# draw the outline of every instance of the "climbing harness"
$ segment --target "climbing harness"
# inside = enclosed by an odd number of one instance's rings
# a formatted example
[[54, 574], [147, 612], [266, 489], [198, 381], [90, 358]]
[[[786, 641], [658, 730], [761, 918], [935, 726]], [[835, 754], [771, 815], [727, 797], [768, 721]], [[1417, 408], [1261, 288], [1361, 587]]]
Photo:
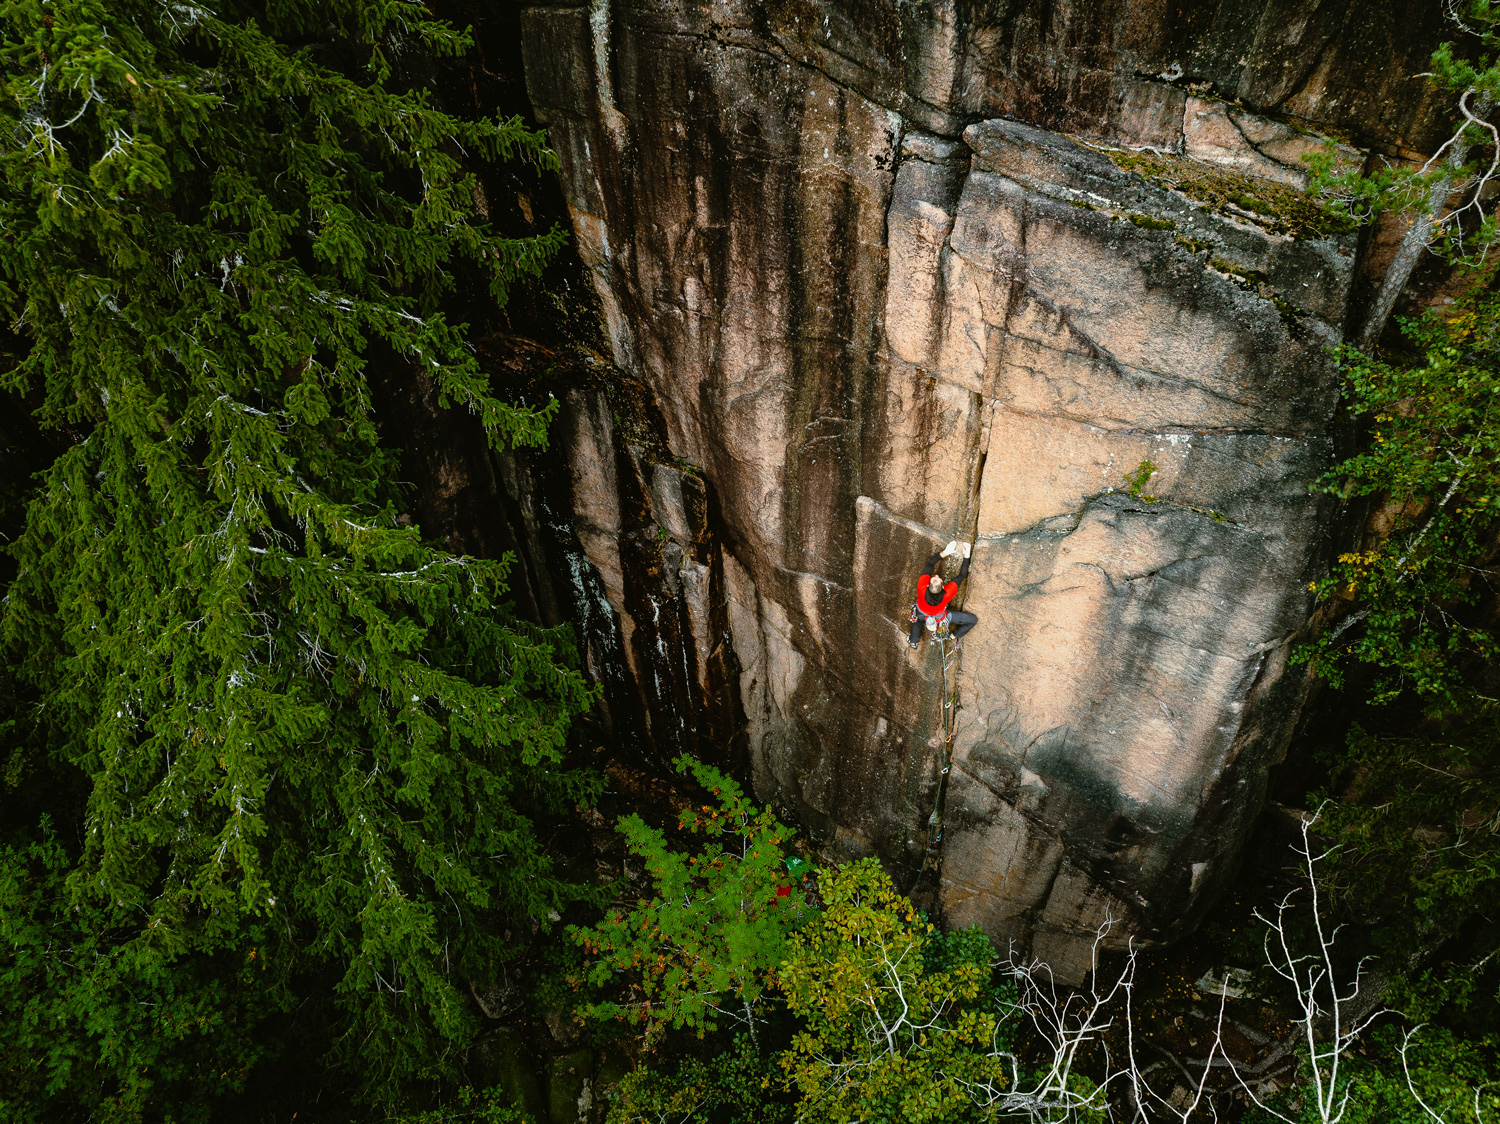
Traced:
[[946, 639], [951, 633], [951, 620], [950, 613], [946, 610], [939, 616], [922, 613], [917, 603], [913, 601], [909, 614], [908, 623], [922, 622], [927, 631], [932, 632], [940, 639]]

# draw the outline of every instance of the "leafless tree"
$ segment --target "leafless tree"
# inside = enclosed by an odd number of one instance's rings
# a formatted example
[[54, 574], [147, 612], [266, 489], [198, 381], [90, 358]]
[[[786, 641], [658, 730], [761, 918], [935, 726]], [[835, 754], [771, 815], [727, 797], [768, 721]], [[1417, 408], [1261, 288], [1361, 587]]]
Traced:
[[[1269, 1048], [1258, 1064], [1237, 1063], [1225, 1048], [1225, 1030], [1231, 1024], [1248, 1035], [1254, 1032], [1228, 1017], [1228, 981], [1218, 988], [1219, 1003], [1206, 1058], [1183, 1060], [1154, 1045], [1162, 1060], [1142, 1061], [1134, 1003], [1138, 954], [1133, 943], [1118, 971], [1103, 971], [1100, 954], [1114, 922], [1108, 920], [1096, 933], [1090, 984], [1077, 990], [1060, 987], [1044, 962], [1009, 958], [1000, 967], [1019, 992], [1009, 1014], [1019, 1017], [1038, 1056], [1026, 1067], [1014, 1052], [995, 1050], [1007, 1063], [1009, 1082], [1003, 1087], [976, 1084], [968, 1090], [976, 1104], [999, 1115], [1021, 1116], [1041, 1124], [1056, 1124], [1124, 1104], [1133, 1123], [1148, 1124], [1160, 1120], [1219, 1119], [1217, 1096], [1237, 1087], [1264, 1111], [1287, 1124], [1296, 1124], [1269, 1099], [1290, 1059], [1301, 1053], [1301, 1069], [1321, 1124], [1338, 1124], [1346, 1110], [1352, 1086], [1342, 1063], [1358, 1037], [1382, 1012], [1361, 995], [1366, 979], [1363, 962], [1341, 976], [1334, 959], [1338, 930], [1327, 928], [1316, 878], [1317, 865], [1332, 854], [1316, 847], [1312, 835], [1318, 816], [1306, 816], [1300, 825], [1299, 857], [1305, 884], [1285, 896], [1271, 914], [1255, 914], [1266, 927], [1264, 947], [1267, 964], [1291, 986], [1296, 1034], [1284, 1043], [1263, 1042]], [[1306, 898], [1315, 948], [1299, 952], [1291, 933], [1291, 912], [1299, 897]], [[1089, 1057], [1096, 1080], [1080, 1080], [1083, 1056]]]
[[[1287, 893], [1272, 915], [1254, 914], [1266, 927], [1264, 946], [1267, 964], [1290, 985], [1297, 1016], [1294, 1020], [1304, 1054], [1304, 1067], [1318, 1119], [1324, 1124], [1337, 1124], [1343, 1118], [1352, 1089], [1348, 1076], [1340, 1073], [1346, 1055], [1361, 1033], [1385, 1010], [1361, 998], [1366, 963], [1362, 959], [1354, 968], [1352, 978], [1341, 983], [1333, 955], [1340, 927], [1326, 927], [1317, 880], [1317, 864], [1330, 858], [1333, 851], [1315, 850], [1311, 832], [1319, 817], [1314, 815], [1301, 818], [1299, 846], [1293, 848], [1300, 858], [1307, 885]], [[1288, 914], [1294, 899], [1305, 891], [1310, 901], [1310, 916], [1316, 947], [1306, 953], [1295, 950], [1288, 929]], [[1230, 1068], [1241, 1086], [1259, 1108], [1287, 1124], [1297, 1122], [1262, 1099], [1266, 1091], [1247, 1082], [1230, 1059]]]
[[[1102, 986], [1099, 957], [1114, 921], [1106, 921], [1094, 935], [1090, 983], [1084, 990], [1059, 987], [1049, 966], [1037, 959], [1018, 960], [1012, 954], [1001, 965], [1001, 972], [1017, 986], [1017, 1000], [1007, 1005], [1006, 1022], [1017, 1018], [1039, 1048], [1039, 1057], [1026, 1067], [1016, 1053], [996, 1046], [994, 1054], [1005, 1062], [1009, 1080], [1002, 1086], [987, 1082], [970, 1085], [969, 1094], [978, 1106], [998, 1116], [1021, 1116], [1030, 1120], [1054, 1124], [1078, 1119], [1081, 1114], [1106, 1110], [1111, 1087], [1126, 1077], [1129, 1068], [1110, 1058], [1109, 1037], [1116, 1011], [1128, 1012], [1126, 998], [1135, 973], [1135, 953], [1132, 947], [1125, 966], [1110, 985]], [[1094, 1048], [1102, 1052], [1106, 1076], [1097, 1083], [1080, 1079], [1079, 1064]]]

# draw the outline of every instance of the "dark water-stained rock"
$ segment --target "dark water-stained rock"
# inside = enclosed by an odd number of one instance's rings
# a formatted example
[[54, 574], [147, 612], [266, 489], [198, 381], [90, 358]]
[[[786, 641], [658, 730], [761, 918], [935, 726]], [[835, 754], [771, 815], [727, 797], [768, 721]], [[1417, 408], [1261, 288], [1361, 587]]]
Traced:
[[592, 1078], [593, 1074], [593, 1055], [588, 1049], [581, 1049], [554, 1057], [551, 1062], [548, 1095], [548, 1120], [553, 1124], [586, 1124], [593, 1116]]
[[535, 1119], [541, 1119], [549, 1108], [549, 1099], [539, 1083], [537, 1062], [518, 1031], [509, 1027], [500, 1027], [490, 1033], [472, 1048], [469, 1063], [484, 1086], [496, 1090], [511, 1105]]
[[[942, 679], [936, 653], [906, 649], [905, 613], [922, 559], [953, 535], [976, 541], [964, 606], [981, 617], [953, 670], [960, 709], [940, 875], [930, 891], [950, 921], [1032, 944], [1068, 976], [1083, 971], [1096, 929], [1163, 940], [1183, 931], [1231, 871], [1298, 708], [1303, 680], [1287, 656], [1310, 608], [1307, 586], [1327, 548], [1328, 503], [1307, 489], [1332, 461], [1331, 420], [1337, 389], [1327, 349], [1339, 339], [1356, 262], [1353, 236], [1287, 220], [1277, 211], [1323, 127], [1395, 148], [1427, 145], [1442, 124], [1422, 85], [1406, 79], [1442, 31], [1437, 18], [1376, 3], [1047, 5], [869, 0], [595, 0], [589, 5], [532, 5], [522, 18], [530, 92], [562, 158], [574, 231], [603, 306], [614, 362], [651, 389], [669, 452], [653, 464], [622, 454], [601, 407], [572, 402], [575, 527], [622, 623], [638, 683], [663, 715], [685, 723], [714, 679], [693, 669], [728, 646], [757, 787], [840, 855], [878, 853], [911, 885], [922, 865], [937, 773]], [[617, 507], [629, 484], [677, 551], [665, 600], [631, 601], [625, 578], [632, 541]], [[645, 627], [683, 655], [686, 695], [667, 700], [628, 635]], [[1211, 200], [1185, 185], [1205, 171], [1246, 178]], [[1156, 164], [1130, 164], [1117, 150], [1146, 147]], [[669, 600], [680, 624], [664, 633], [659, 618]], [[687, 514], [699, 488], [708, 517]]]

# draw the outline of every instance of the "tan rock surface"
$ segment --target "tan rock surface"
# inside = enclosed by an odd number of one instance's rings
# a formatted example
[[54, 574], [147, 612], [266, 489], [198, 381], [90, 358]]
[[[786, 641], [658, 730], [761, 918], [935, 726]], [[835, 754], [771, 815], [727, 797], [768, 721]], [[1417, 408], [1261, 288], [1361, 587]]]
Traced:
[[[981, 617], [957, 664], [960, 716], [937, 898], [948, 920], [1029, 942], [1075, 975], [1099, 924], [1154, 940], [1180, 934], [1232, 867], [1299, 704], [1302, 677], [1285, 663], [1325, 541], [1329, 504], [1307, 490], [1333, 456], [1328, 434], [1336, 387], [1325, 348], [1338, 338], [1353, 265], [1353, 240], [1298, 241], [1218, 214], [1117, 167], [1104, 152], [1001, 113], [1119, 145], [1145, 144], [1285, 180], [1308, 138], [1265, 117], [1221, 107], [1148, 75], [1177, 66], [1171, 37], [1134, 13], [1107, 27], [1077, 13], [1074, 33], [1104, 45], [1087, 75], [1050, 48], [1021, 57], [1022, 38], [967, 24], [948, 3], [859, 9], [829, 4], [613, 0], [588, 31], [579, 8], [532, 6], [524, 22], [531, 93], [563, 158], [577, 235], [603, 300], [617, 363], [653, 389], [672, 455], [699, 468], [712, 496], [706, 573], [680, 568], [684, 642], [700, 663], [720, 642], [703, 623], [705, 589], [722, 587], [755, 788], [838, 855], [878, 852], [910, 885], [922, 864], [939, 763], [940, 667], [931, 649], [907, 650], [905, 617], [922, 559], [953, 535], [977, 542], [963, 606]], [[1235, 79], [1251, 91], [1294, 89], [1286, 74], [1328, 47], [1322, 90], [1335, 91], [1356, 65], [1315, 20], [1300, 39], [1263, 35]], [[587, 548], [616, 600], [606, 503], [581, 489]], [[671, 477], [646, 485], [674, 541], [695, 527], [675, 516]], [[1379, 128], [1421, 130], [1427, 109], [1413, 103], [1379, 117]], [[1046, 85], [1065, 72], [1094, 83], [1047, 108]], [[1147, 460], [1157, 471], [1134, 497], [1125, 478]]]

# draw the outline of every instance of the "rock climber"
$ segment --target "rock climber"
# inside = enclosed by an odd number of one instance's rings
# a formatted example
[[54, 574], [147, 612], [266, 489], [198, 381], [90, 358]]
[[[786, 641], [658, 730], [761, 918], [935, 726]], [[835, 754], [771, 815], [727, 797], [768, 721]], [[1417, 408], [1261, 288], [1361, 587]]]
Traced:
[[[966, 576], [970, 565], [971, 544], [954, 540], [948, 543], [944, 550], [929, 557], [919, 580], [918, 593], [910, 614], [911, 626], [909, 640], [911, 648], [916, 651], [923, 627], [942, 635], [946, 633], [956, 640], [961, 638], [977, 624], [977, 615], [948, 607]], [[962, 554], [963, 562], [956, 579], [945, 583], [938, 571], [943, 558]]]

